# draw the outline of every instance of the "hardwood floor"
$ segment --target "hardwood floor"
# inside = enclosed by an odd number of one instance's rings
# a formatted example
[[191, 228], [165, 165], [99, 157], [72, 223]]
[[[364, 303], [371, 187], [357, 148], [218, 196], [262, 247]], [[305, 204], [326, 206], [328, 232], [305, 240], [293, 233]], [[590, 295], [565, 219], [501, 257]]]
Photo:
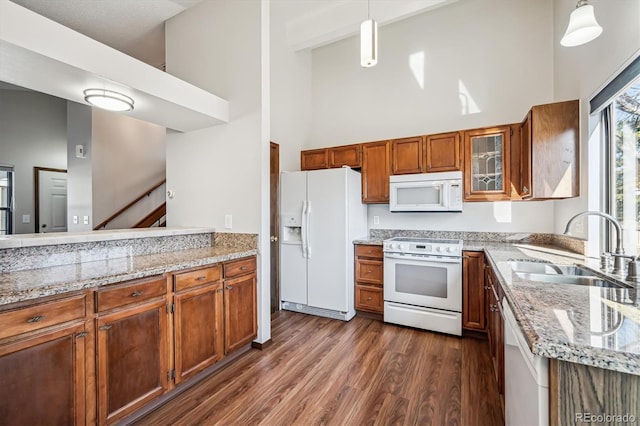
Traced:
[[136, 425], [207, 425], [222, 424], [304, 425], [319, 424], [351, 425], [378, 424], [453, 425], [504, 425], [496, 383], [492, 373], [487, 340], [460, 338], [391, 325], [367, 318], [357, 317], [347, 322], [283, 311], [272, 322], [272, 344], [262, 351], [252, 350], [230, 365], [196, 385], [138, 421]]

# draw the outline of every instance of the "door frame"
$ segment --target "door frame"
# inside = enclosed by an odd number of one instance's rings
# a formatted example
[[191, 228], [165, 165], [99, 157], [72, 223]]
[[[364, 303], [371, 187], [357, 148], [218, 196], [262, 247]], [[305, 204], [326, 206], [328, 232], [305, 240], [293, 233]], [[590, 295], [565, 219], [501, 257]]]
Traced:
[[[270, 142], [270, 235], [269, 235], [271, 247], [270, 254], [271, 275], [270, 280], [270, 311], [272, 315], [280, 311], [280, 254], [279, 250], [280, 244], [280, 222], [279, 224], [280, 206], [280, 145], [274, 142]], [[271, 179], [275, 172], [275, 186]], [[271, 237], [276, 237], [276, 241], [271, 243]], [[274, 165], [277, 170], [272, 170]]]
[[68, 173], [68, 169], [60, 169], [34, 166], [34, 232], [38, 233], [40, 228], [39, 207], [40, 180], [39, 175], [40, 171], [59, 172], [64, 173]]

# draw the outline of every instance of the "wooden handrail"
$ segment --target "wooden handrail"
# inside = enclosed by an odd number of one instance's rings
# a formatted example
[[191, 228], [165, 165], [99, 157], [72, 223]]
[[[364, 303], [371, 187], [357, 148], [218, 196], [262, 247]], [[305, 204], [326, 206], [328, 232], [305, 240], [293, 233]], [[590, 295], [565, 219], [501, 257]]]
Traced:
[[98, 225], [94, 227], [94, 230], [98, 230], [102, 228], [125, 211], [142, 199], [147, 196], [156, 189], [166, 183], [166, 178], [165, 178], [146, 191], [122, 208], [120, 209]]
[[159, 206], [151, 212], [141, 220], [131, 228], [147, 228], [159, 221], [162, 217], [166, 215], [166, 202]]

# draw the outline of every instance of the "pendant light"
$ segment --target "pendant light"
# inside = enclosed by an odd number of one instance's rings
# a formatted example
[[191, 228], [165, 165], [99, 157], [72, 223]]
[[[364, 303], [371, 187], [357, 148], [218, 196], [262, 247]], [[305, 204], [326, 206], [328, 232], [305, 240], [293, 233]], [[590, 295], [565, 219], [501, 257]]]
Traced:
[[83, 91], [85, 101], [94, 106], [111, 111], [130, 111], [134, 109], [134, 102], [132, 98], [123, 94], [113, 91], [102, 89], [87, 89]]
[[377, 36], [377, 22], [370, 18], [370, 9], [369, 0], [367, 0], [367, 19], [361, 25], [361, 66], [366, 67], [372, 67], [377, 64], [377, 43], [378, 45]]
[[595, 39], [602, 33], [603, 29], [597, 22], [594, 13], [593, 6], [588, 4], [587, 0], [579, 0], [575, 9], [571, 14], [568, 26], [566, 31], [560, 42], [564, 47], [571, 47], [581, 45], [589, 42]]

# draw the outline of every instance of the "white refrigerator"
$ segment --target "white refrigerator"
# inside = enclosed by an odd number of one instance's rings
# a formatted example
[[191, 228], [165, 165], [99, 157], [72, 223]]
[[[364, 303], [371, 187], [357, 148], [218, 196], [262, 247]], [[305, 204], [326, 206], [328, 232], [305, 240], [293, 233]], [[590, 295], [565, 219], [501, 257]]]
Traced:
[[361, 173], [345, 168], [295, 172], [282, 172], [281, 177], [281, 206], [280, 283], [281, 305], [283, 309], [349, 321], [355, 315], [354, 298], [354, 251], [353, 240], [367, 235], [367, 211], [361, 200]]

